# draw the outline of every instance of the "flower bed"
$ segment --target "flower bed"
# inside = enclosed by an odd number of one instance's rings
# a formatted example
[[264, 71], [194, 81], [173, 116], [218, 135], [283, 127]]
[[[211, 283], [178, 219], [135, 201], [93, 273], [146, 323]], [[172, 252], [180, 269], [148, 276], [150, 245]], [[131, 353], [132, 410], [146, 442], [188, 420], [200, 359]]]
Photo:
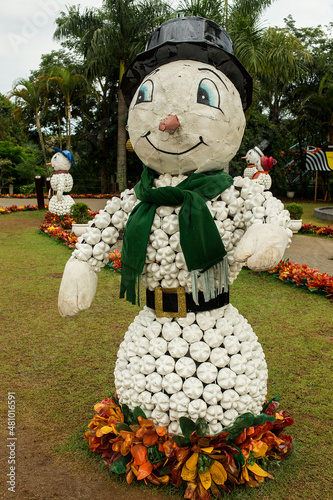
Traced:
[[109, 253], [109, 262], [105, 265], [108, 266], [112, 271], [120, 273], [121, 271], [121, 253], [119, 250], [115, 249], [113, 252]]
[[333, 227], [331, 226], [318, 226], [314, 225], [311, 223], [307, 224], [303, 224], [299, 232], [305, 234], [309, 234], [323, 236], [333, 237]]
[[101, 453], [105, 464], [112, 473], [125, 474], [128, 485], [135, 479], [158, 485], [171, 484], [177, 487], [186, 482], [185, 498], [196, 500], [209, 500], [213, 496], [221, 498], [221, 489], [229, 493], [231, 485], [246, 485], [252, 487], [258, 486], [266, 478], [275, 479], [272, 475], [261, 468], [261, 463], [270, 460], [283, 460], [291, 450], [292, 437], [282, 433], [284, 428], [293, 424], [293, 419], [287, 416], [285, 411], [278, 410], [279, 402], [277, 397], [266, 404], [261, 414], [257, 416], [247, 413], [238, 417], [233, 425], [216, 435], [208, 435], [208, 426], [204, 419], [199, 419], [195, 422], [186, 417], [180, 417], [180, 424], [183, 436], [169, 435], [164, 427], [155, 427], [152, 420], [147, 419], [143, 411], [138, 407], [132, 411], [125, 405], [120, 405], [115, 397], [111, 397], [94, 406], [96, 414], [88, 426], [90, 430], [84, 434], [92, 452]]
[[23, 205], [19, 206], [15, 205], [13, 205], [9, 207], [0, 207], [0, 214], [2, 214], [2, 215], [20, 211], [33, 211], [38, 210], [38, 205]]
[[276, 267], [268, 272], [285, 283], [291, 283], [298, 287], [303, 287], [307, 288], [312, 292], [321, 292], [327, 294], [327, 298], [333, 301], [333, 278], [326, 273], [320, 273], [318, 270], [310, 269], [306, 264], [300, 265], [296, 263], [292, 263], [288, 261], [281, 261]]

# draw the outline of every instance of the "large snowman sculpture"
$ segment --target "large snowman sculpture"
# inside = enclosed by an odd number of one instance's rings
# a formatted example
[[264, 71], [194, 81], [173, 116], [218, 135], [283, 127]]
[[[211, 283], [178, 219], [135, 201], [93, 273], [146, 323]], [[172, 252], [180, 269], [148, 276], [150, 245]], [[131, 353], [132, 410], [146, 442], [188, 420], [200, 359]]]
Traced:
[[73, 186], [73, 179], [69, 171], [70, 167], [75, 167], [73, 155], [70, 151], [61, 149], [54, 147], [56, 153], [52, 156], [51, 163], [47, 164], [52, 166], [54, 170], [50, 180], [51, 187], [56, 193], [51, 198], [49, 204], [49, 212], [59, 215], [63, 215], [69, 213], [70, 207], [74, 204], [74, 200], [69, 194]]
[[146, 304], [129, 327], [120, 346], [114, 373], [116, 392], [120, 402], [132, 408], [140, 406], [157, 425], [168, 427], [169, 433], [180, 433], [179, 417], [205, 418], [213, 434], [233, 423], [240, 414], [247, 412], [260, 413], [266, 397], [267, 387], [267, 368], [263, 350], [250, 324], [229, 302], [228, 285], [233, 282], [244, 264], [255, 270], [269, 270], [280, 261], [293, 233], [288, 228], [289, 216], [282, 204], [259, 184], [243, 177], [232, 178], [222, 170], [238, 150], [245, 126], [244, 111], [251, 101], [251, 78], [232, 53], [232, 45], [228, 35], [221, 27], [205, 19], [194, 17], [173, 19], [165, 23], [152, 35], [145, 52], [138, 56], [124, 75], [122, 87], [125, 98], [129, 103], [128, 132], [135, 151], [145, 165], [141, 180], [133, 190], [127, 190], [118, 198], [114, 197], [98, 215], [78, 244], [66, 266], [59, 294], [60, 315], [69, 316], [90, 305], [96, 288], [96, 274], [107, 261], [110, 247], [116, 243], [120, 231], [124, 230], [121, 295], [135, 303], [139, 278], [147, 290]]

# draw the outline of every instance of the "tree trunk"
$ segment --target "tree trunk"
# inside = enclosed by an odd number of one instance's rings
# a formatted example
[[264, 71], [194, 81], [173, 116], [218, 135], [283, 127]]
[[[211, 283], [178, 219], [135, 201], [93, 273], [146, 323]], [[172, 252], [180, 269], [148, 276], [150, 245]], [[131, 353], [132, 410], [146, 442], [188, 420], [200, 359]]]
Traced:
[[40, 121], [39, 116], [37, 111], [35, 114], [35, 121], [39, 137], [41, 147], [44, 161], [46, 168], [48, 178], [50, 175], [49, 169], [47, 165], [47, 161], [45, 148], [44, 141], [41, 129]]
[[[126, 125], [125, 119], [126, 121], [127, 107], [121, 90], [119, 87], [118, 96], [118, 125], [117, 148], [117, 181], [119, 185], [119, 189], [122, 193], [127, 187], [127, 168], [126, 157], [127, 159], [126, 142], [127, 136], [125, 127]], [[123, 59], [120, 62], [120, 70], [119, 85], [120, 85], [124, 70], [125, 65]]]
[[58, 131], [59, 147], [62, 151], [62, 139], [61, 126], [59, 113], [57, 113], [57, 117]]
[[67, 132], [66, 145], [66, 149], [69, 150], [70, 150], [71, 140], [71, 106], [70, 102], [67, 102]]

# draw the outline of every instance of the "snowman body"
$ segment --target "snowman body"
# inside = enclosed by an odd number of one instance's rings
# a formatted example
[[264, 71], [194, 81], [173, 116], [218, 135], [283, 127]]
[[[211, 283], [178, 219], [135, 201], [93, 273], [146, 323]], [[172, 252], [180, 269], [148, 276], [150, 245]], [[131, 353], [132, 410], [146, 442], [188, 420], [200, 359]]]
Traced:
[[259, 154], [259, 152], [255, 149], [250, 149], [246, 154], [245, 158], [248, 164], [243, 173], [243, 176], [251, 179], [265, 187], [265, 190], [269, 190], [272, 184], [272, 180], [270, 175], [264, 170], [261, 164], [261, 158], [263, 157], [263, 153]]
[[[206, 419], [213, 434], [234, 422], [240, 414], [250, 411], [257, 415], [262, 409], [267, 391], [267, 368], [263, 350], [252, 328], [244, 317], [230, 303], [221, 307], [201, 312], [189, 312], [182, 318], [156, 317], [155, 309], [145, 306], [129, 327], [119, 348], [114, 375], [116, 392], [120, 402], [132, 408], [140, 406], [156, 425], [165, 426], [172, 433], [180, 433], [179, 418], [186, 415], [194, 419], [201, 417]], [[235, 261], [233, 255], [238, 243], [248, 227], [254, 223], [261, 224], [269, 221], [287, 228], [290, 214], [283, 209], [283, 205], [260, 185], [248, 179], [239, 177], [234, 179], [234, 184], [219, 196], [207, 204], [216, 224], [227, 252], [229, 285], [235, 280], [243, 264]], [[184, 288], [186, 293], [192, 293], [191, 281], [179, 240], [178, 214], [180, 207], [161, 207], [157, 209], [151, 230], [145, 265], [141, 279], [144, 286], [153, 293], [157, 288], [169, 289]], [[133, 191], [127, 190], [120, 198], [108, 201], [105, 214], [99, 213], [100, 219], [109, 217], [120, 229], [125, 226], [128, 215], [138, 201]], [[156, 187], [176, 185], [185, 177], [166, 174], [159, 177], [155, 183]], [[77, 247], [77, 255], [81, 251], [86, 244], [83, 240]], [[96, 229], [91, 227], [85, 237], [89, 242], [89, 231], [93, 234]], [[91, 257], [91, 265], [97, 265], [96, 259]], [[201, 277], [198, 290], [202, 290]]]
[[[50, 180], [52, 190], [56, 192], [51, 198], [49, 204], [49, 212], [59, 215], [63, 215], [69, 212], [71, 206], [75, 203], [73, 199], [69, 194], [73, 186], [73, 179], [70, 173], [58, 173], [55, 171]], [[61, 193], [58, 200], [57, 192]]]

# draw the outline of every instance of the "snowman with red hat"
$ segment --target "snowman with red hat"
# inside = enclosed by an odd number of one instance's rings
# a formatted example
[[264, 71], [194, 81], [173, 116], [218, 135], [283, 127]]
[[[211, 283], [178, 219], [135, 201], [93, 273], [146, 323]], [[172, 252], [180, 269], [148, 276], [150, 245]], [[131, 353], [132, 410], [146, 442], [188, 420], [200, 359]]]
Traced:
[[134, 189], [124, 191], [119, 198], [113, 197], [94, 219], [85, 235], [80, 238], [64, 272], [59, 294], [59, 311], [62, 316], [70, 316], [91, 305], [97, 285], [97, 272], [107, 263], [110, 250], [123, 230], [121, 296], [134, 303], [138, 301], [140, 279], [146, 290], [146, 305], [128, 328], [120, 345], [114, 374], [116, 391], [120, 403], [133, 408], [140, 406], [156, 425], [167, 427], [170, 433], [180, 433], [179, 420], [181, 416], [206, 419], [213, 434], [233, 423], [238, 416], [246, 412], [261, 413], [267, 391], [267, 368], [264, 353], [256, 335], [246, 319], [229, 302], [229, 287], [245, 263], [253, 270], [269, 270], [279, 262], [290, 242], [289, 215], [280, 202], [260, 184], [243, 177], [232, 178], [223, 170], [239, 149], [245, 126], [244, 112], [251, 104], [252, 79], [233, 54], [232, 43], [227, 33], [215, 23], [199, 17], [187, 17], [168, 20], [153, 33], [144, 52], [139, 54], [124, 74], [121, 88], [129, 108], [127, 128], [134, 150], [144, 164], [141, 179]]
[[245, 159], [248, 165], [244, 171], [243, 176], [251, 179], [263, 185], [266, 190], [270, 189], [272, 182], [271, 176], [269, 174], [270, 169], [278, 162], [272, 157], [265, 156], [263, 151], [266, 149], [269, 144], [267, 140], [264, 139], [261, 143], [248, 151], [245, 156], [241, 158]]
[[59, 215], [63, 215], [69, 212], [71, 206], [75, 203], [73, 199], [69, 194], [73, 186], [73, 179], [69, 171], [70, 167], [75, 167], [73, 155], [69, 150], [62, 150], [56, 147], [53, 149], [57, 152], [52, 157], [51, 162], [47, 164], [52, 166], [54, 170], [50, 180], [51, 187], [55, 193], [51, 198], [49, 204], [49, 212]]

